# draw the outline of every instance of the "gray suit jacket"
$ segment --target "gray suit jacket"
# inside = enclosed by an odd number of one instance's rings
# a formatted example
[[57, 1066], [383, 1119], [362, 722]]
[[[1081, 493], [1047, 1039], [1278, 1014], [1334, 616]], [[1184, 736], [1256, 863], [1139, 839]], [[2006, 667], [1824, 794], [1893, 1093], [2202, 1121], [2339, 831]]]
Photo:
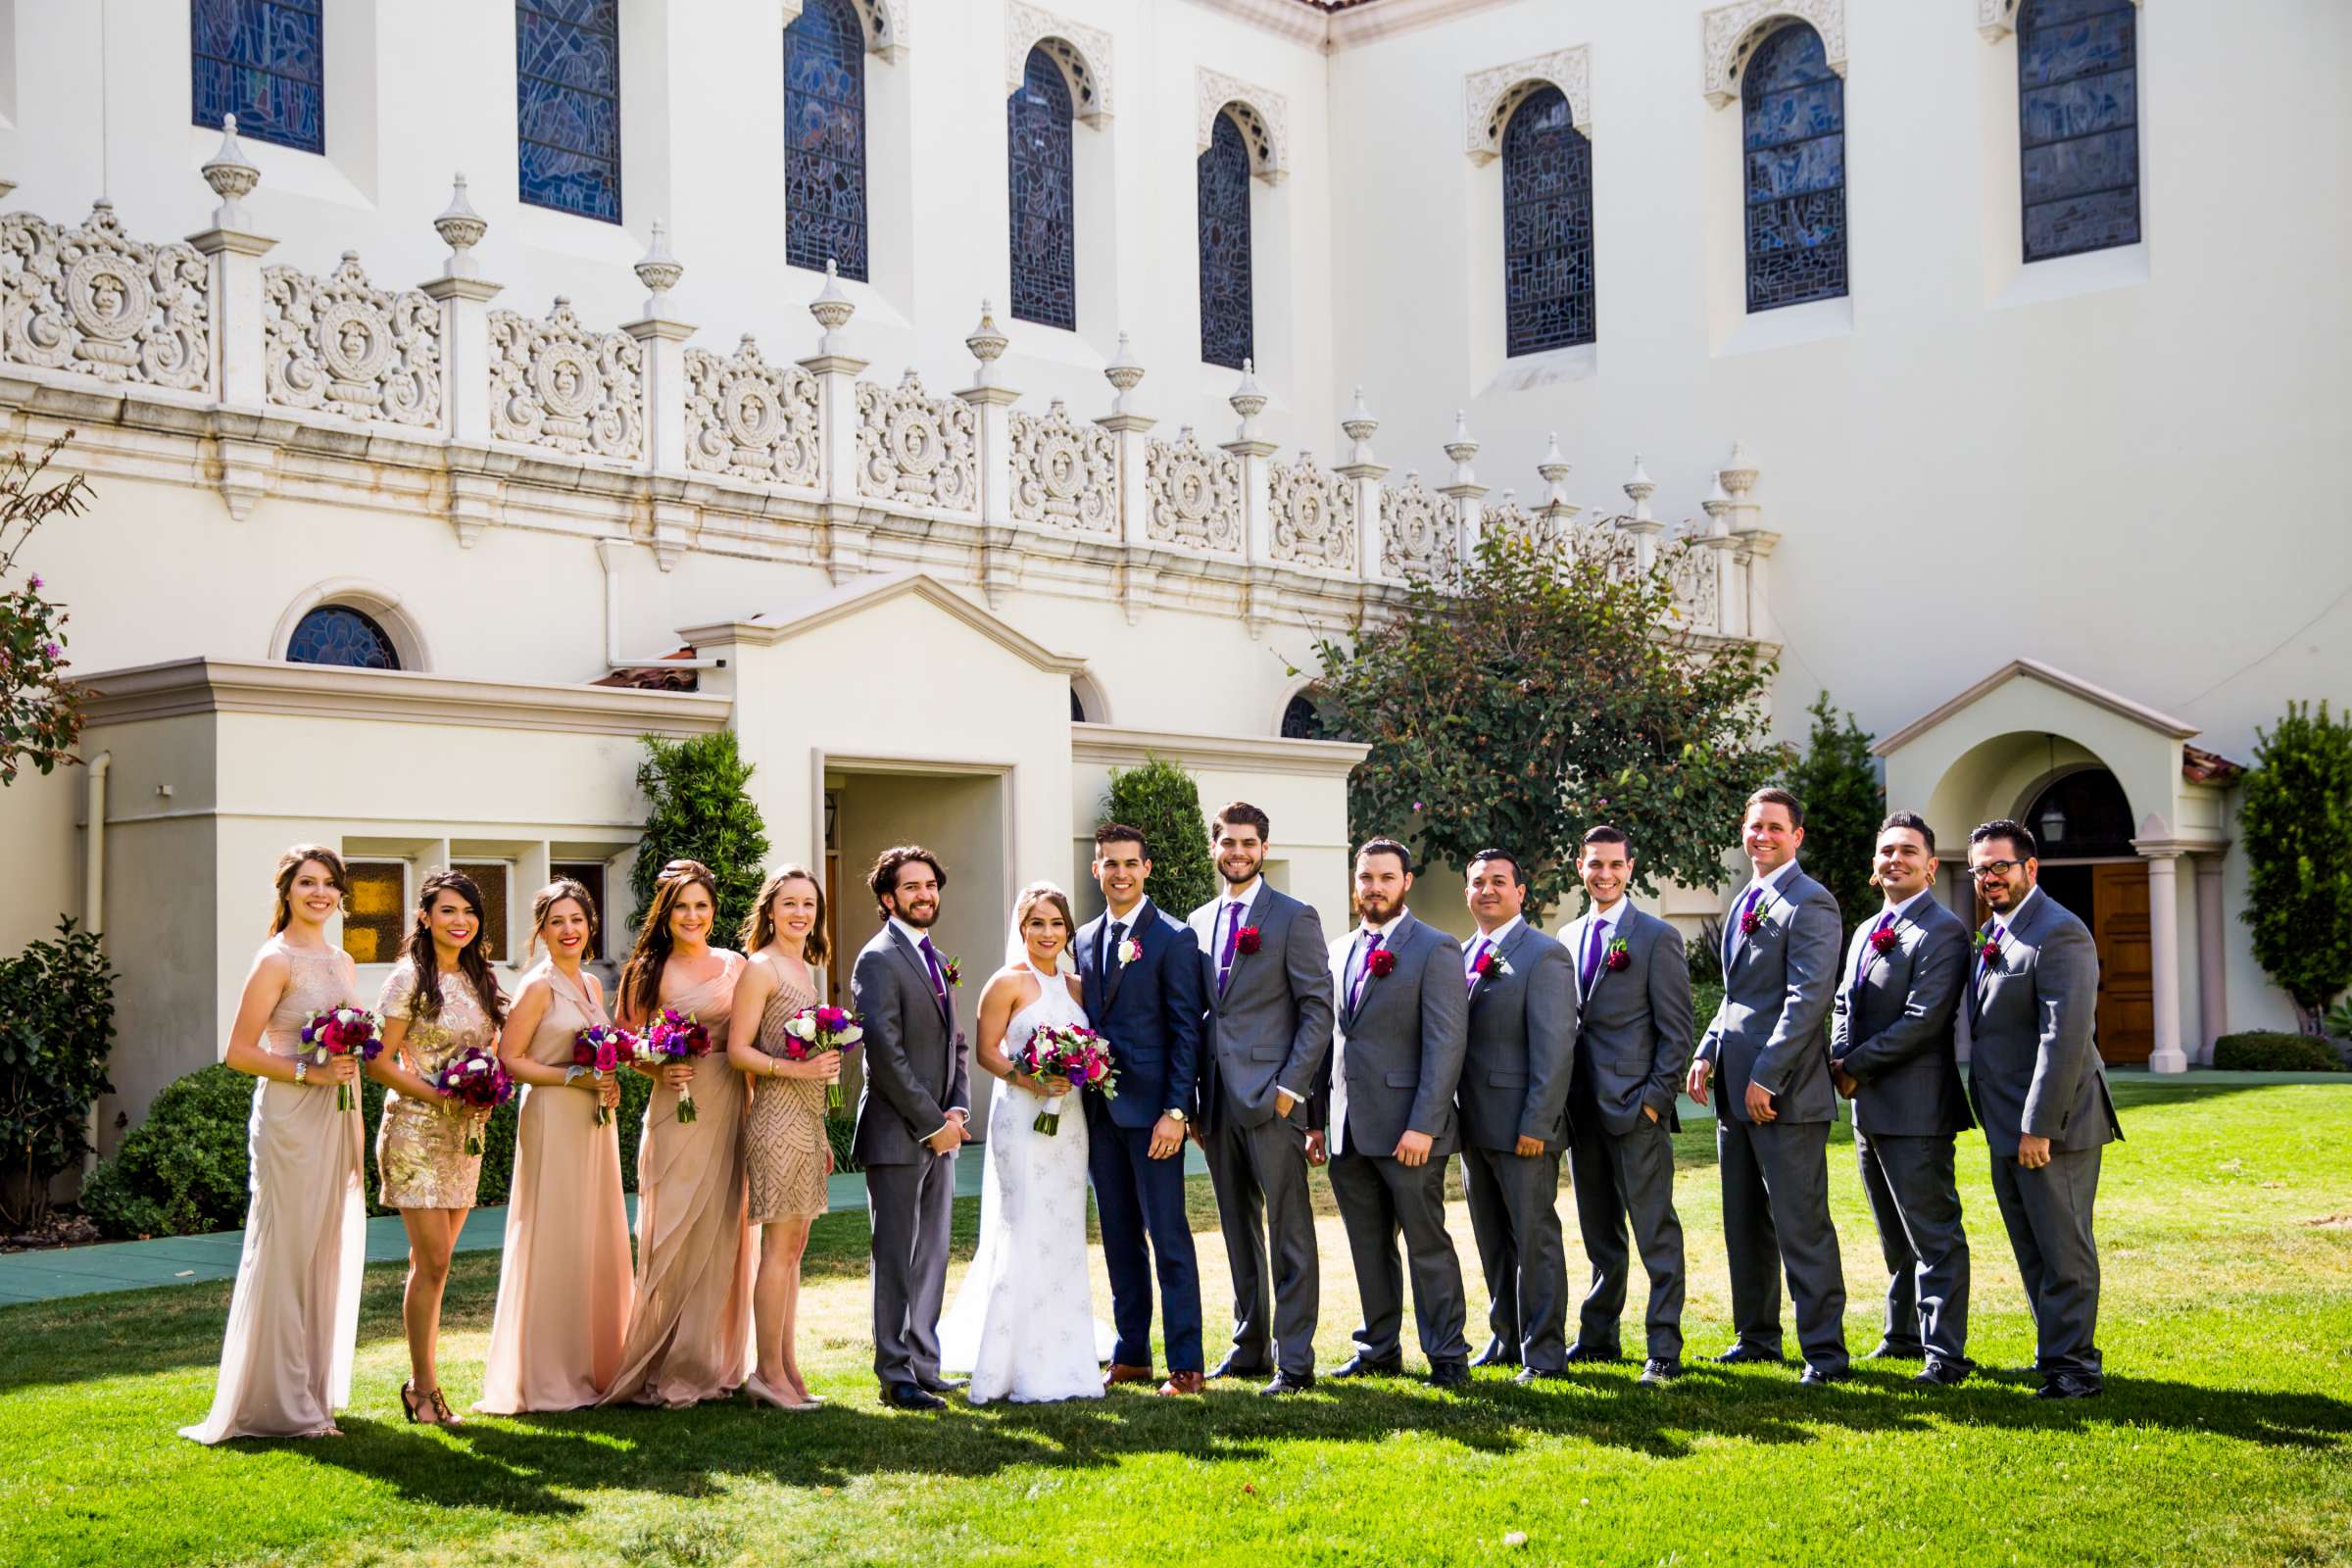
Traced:
[[1235, 1114], [1243, 1126], [1258, 1126], [1273, 1118], [1278, 1085], [1299, 1097], [1289, 1119], [1303, 1131], [1309, 1124], [1308, 1103], [1331, 1049], [1334, 1005], [1326, 944], [1315, 908], [1260, 881], [1244, 919], [1258, 931], [1258, 952], [1237, 955], [1222, 998], [1217, 987], [1222, 935], [1215, 929], [1223, 899], [1213, 900], [1193, 911], [1189, 921], [1200, 943], [1207, 1012], [1202, 1066], [1201, 1111], [1210, 1126], [1223, 1114]]
[[863, 1021], [864, 1085], [858, 1103], [853, 1150], [863, 1164], [911, 1164], [929, 1156], [921, 1142], [945, 1124], [949, 1107], [969, 1107], [968, 1069], [963, 1033], [953, 1017], [954, 990], [943, 1013], [920, 953], [887, 922], [858, 955], [852, 973], [852, 1005]]
[[1520, 1136], [1539, 1138], [1551, 1152], [1564, 1149], [1568, 1138], [1566, 1107], [1578, 1015], [1575, 968], [1560, 942], [1521, 922], [1491, 956], [1489, 970], [1468, 986], [1466, 1053], [1457, 1095], [1464, 1142], [1475, 1147], [1510, 1152]]
[[1344, 1136], [1348, 1152], [1387, 1157], [1407, 1129], [1432, 1137], [1434, 1156], [1451, 1153], [1458, 1146], [1455, 1097], [1464, 1062], [1467, 996], [1462, 980], [1462, 951], [1453, 939], [1406, 914], [1392, 930], [1386, 948], [1396, 959], [1389, 975], [1367, 973], [1352, 1009], [1348, 1006], [1346, 969], [1357, 933], [1352, 929], [1329, 944], [1328, 965], [1340, 1009], [1335, 1030], [1335, 1058], [1345, 1072], [1348, 1123]]
[[[1616, 935], [1626, 942], [1627, 965], [1621, 971], [1599, 966], [1582, 1004], [1575, 1071], [1589, 1086], [1598, 1106], [1602, 1132], [1622, 1138], [1635, 1130], [1644, 1104], [1654, 1107], [1671, 1131], [1680, 1131], [1678, 1100], [1693, 1050], [1694, 1017], [1689, 967], [1683, 940], [1672, 924], [1628, 906], [1616, 922]], [[1563, 943], [1579, 975], [1588, 924], [1582, 917], [1565, 934]]]
[[1727, 925], [1725, 998], [1696, 1050], [1697, 1058], [1717, 1062], [1717, 1114], [1748, 1121], [1743, 1096], [1752, 1078], [1775, 1096], [1777, 1119], [1786, 1123], [1835, 1122], [1837, 1099], [1828, 1066], [1827, 1031], [1838, 977], [1841, 927], [1838, 904], [1828, 890], [1805, 874], [1794, 864], [1754, 911], [1762, 919], [1758, 930], [1741, 940], [1736, 926]]
[[2085, 1150], [2122, 1137], [2094, 1039], [2098, 963], [2094, 940], [2082, 922], [2044, 892], [2035, 892], [2017, 924], [2007, 925], [1995, 961], [1971, 963], [1971, 1005], [1975, 1008], [1969, 1083], [1992, 1154], [2013, 1158], [2022, 1133], [2046, 1137], [2057, 1151]]
[[1966, 927], [1929, 892], [1916, 899], [1888, 931], [1897, 941], [1893, 951], [1879, 953], [1869, 938], [1880, 917], [1874, 916], [1855, 931], [1840, 971], [1831, 1034], [1831, 1057], [1859, 1082], [1854, 1102], [1856, 1128], [1871, 1135], [1917, 1136], [1956, 1133], [1974, 1125], [1957, 1067], [1953, 1034], [1970, 961]]

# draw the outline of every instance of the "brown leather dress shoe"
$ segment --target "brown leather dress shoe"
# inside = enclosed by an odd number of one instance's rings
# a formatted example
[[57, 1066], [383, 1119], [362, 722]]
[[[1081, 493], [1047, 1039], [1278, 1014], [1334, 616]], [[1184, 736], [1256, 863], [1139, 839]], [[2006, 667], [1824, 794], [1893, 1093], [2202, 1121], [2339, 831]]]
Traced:
[[1197, 1371], [1173, 1372], [1159, 1389], [1158, 1395], [1165, 1396], [1198, 1396], [1203, 1392], [1204, 1382], [1203, 1373]]
[[1103, 1374], [1102, 1386], [1107, 1390], [1121, 1384], [1136, 1383], [1150, 1383], [1153, 1376], [1151, 1367], [1122, 1364], [1111, 1362]]

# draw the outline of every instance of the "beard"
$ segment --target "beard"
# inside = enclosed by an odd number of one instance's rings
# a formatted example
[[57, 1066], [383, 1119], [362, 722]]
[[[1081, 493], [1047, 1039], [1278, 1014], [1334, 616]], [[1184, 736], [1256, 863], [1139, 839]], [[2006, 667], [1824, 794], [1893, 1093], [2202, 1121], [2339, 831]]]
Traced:
[[1262, 868], [1263, 856], [1247, 859], [1244, 868], [1237, 874], [1233, 867], [1236, 863], [1244, 860], [1244, 856], [1221, 857], [1218, 862], [1219, 873], [1231, 888], [1245, 885], [1259, 875]]
[[935, 902], [919, 911], [899, 906], [893, 901], [893, 912], [898, 919], [918, 930], [927, 930], [934, 924], [938, 916], [938, 906]]
[[1401, 901], [1384, 903], [1376, 899], [1359, 896], [1356, 901], [1359, 916], [1365, 924], [1384, 924], [1394, 919], [1401, 907]]

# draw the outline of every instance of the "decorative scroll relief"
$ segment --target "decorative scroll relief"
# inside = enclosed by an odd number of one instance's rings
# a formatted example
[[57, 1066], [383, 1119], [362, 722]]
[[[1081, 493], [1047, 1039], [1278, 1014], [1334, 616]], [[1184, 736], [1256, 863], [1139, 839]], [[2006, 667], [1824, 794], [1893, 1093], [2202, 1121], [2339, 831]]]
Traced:
[[1243, 550], [1242, 463], [1235, 455], [1200, 446], [1188, 428], [1177, 442], [1150, 441], [1146, 460], [1147, 536], [1154, 544], [1170, 544], [1219, 555], [1239, 556]]
[[1311, 454], [1301, 453], [1298, 465], [1273, 465], [1269, 469], [1273, 528], [1270, 556], [1276, 561], [1350, 572], [1357, 566], [1354, 487], [1339, 476], [1325, 474], [1315, 466]]
[[1044, 418], [1013, 412], [1010, 416], [1012, 459], [1011, 514], [1015, 518], [1089, 534], [1116, 535], [1119, 529], [1117, 447], [1111, 432], [1098, 425], [1072, 423], [1061, 401], [1055, 399]]
[[978, 482], [976, 420], [973, 408], [958, 398], [928, 399], [915, 372], [910, 368], [895, 389], [864, 381], [857, 383], [858, 489], [861, 494], [963, 513], [976, 510]]
[[415, 426], [437, 426], [441, 416], [441, 313], [434, 301], [414, 290], [396, 292], [372, 287], [355, 252], [345, 252], [335, 271], [323, 278], [280, 266], [263, 270], [267, 397], [271, 404], [326, 412], [357, 420], [384, 420]]
[[82, 226], [68, 229], [26, 213], [0, 218], [0, 350], [10, 362], [120, 381], [200, 391], [210, 382], [212, 349], [208, 264], [185, 243], [146, 244], [126, 237], [110, 202], [99, 200]]
[[1450, 501], [1427, 490], [1415, 475], [1408, 475], [1405, 485], [1381, 491], [1381, 562], [1383, 574], [1393, 578], [1433, 577], [1453, 562], [1457, 554], [1458, 515]]
[[643, 360], [640, 344], [622, 333], [592, 333], [581, 326], [568, 300], [559, 296], [548, 318], [530, 319], [509, 312], [490, 313], [492, 433], [502, 440], [620, 460], [639, 459], [644, 449]]
[[1600, 565], [1612, 579], [1628, 579], [1636, 573], [1639, 557], [1635, 536], [1617, 527], [1611, 517], [1599, 516], [1582, 523], [1571, 523], [1563, 531], [1579, 560]]
[[695, 470], [812, 488], [821, 484], [822, 470], [819, 407], [815, 377], [798, 366], [771, 367], [764, 362], [753, 337], [747, 333], [731, 358], [689, 347], [684, 356], [687, 383], [687, 462]]
[[1540, 513], [1531, 513], [1506, 492], [1501, 502], [1483, 509], [1480, 524], [1483, 533], [1499, 535], [1523, 541], [1533, 548], [1544, 552], [1556, 551], [1566, 544], [1562, 525]]
[[1203, 67], [1197, 67], [1196, 91], [1196, 152], [1208, 150], [1217, 114], [1231, 107], [1250, 146], [1252, 174], [1278, 184], [1288, 171], [1287, 99], [1279, 93]]
[[1673, 548], [1669, 568], [1676, 601], [1687, 623], [1699, 628], [1713, 627], [1718, 623], [1721, 552], [1684, 543]]
[[1481, 166], [1499, 156], [1503, 129], [1513, 110], [1529, 93], [1546, 84], [1558, 87], [1568, 102], [1572, 123], [1578, 132], [1589, 137], [1592, 131], [1589, 48], [1580, 45], [1468, 74], [1464, 77], [1465, 152]]
[[1033, 48], [1043, 45], [1059, 65], [1069, 84], [1075, 114], [1081, 120], [1098, 124], [1111, 114], [1111, 36], [1107, 31], [1056, 16], [1021, 0], [1009, 0], [1005, 15], [1006, 93], [1018, 90], [1024, 78], [1028, 57]]
[[1782, 22], [1796, 21], [1811, 24], [1822, 38], [1826, 63], [1840, 78], [1846, 74], [1844, 0], [1738, 0], [1706, 11], [1702, 18], [1702, 64], [1704, 95], [1711, 106], [1720, 109], [1740, 99], [1740, 74], [1758, 43]]

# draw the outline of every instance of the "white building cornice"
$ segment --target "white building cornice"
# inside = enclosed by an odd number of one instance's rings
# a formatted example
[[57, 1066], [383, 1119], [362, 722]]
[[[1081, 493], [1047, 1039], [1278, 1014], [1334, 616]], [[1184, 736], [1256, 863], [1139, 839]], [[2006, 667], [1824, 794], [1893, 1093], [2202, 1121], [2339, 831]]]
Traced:
[[1172, 759], [1192, 766], [1343, 779], [1368, 756], [1369, 746], [1353, 742], [1200, 735], [1078, 722], [1071, 724], [1073, 761], [1123, 768], [1139, 766], [1153, 758]]

